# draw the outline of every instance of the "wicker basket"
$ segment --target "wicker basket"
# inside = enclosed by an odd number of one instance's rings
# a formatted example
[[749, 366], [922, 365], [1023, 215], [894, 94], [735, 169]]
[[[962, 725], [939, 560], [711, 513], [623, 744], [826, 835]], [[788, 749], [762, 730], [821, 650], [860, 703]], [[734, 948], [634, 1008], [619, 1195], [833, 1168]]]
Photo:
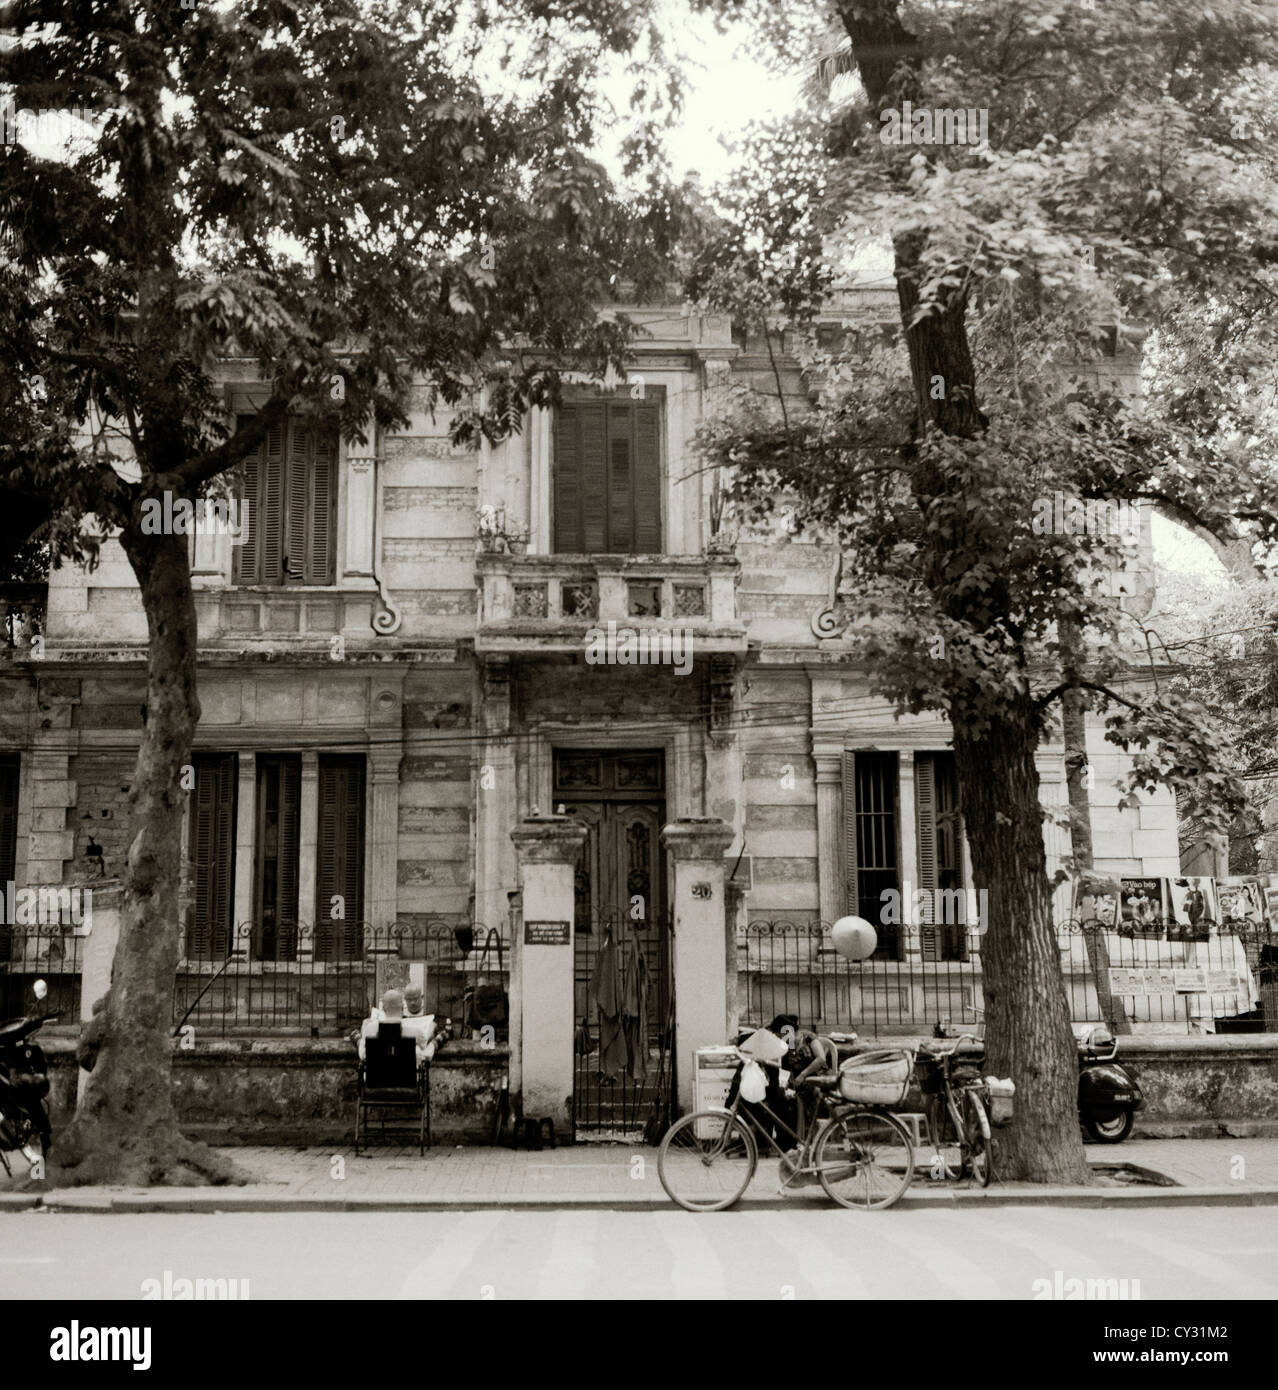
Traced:
[[914, 1064], [913, 1055], [906, 1050], [879, 1050], [856, 1055], [842, 1064], [839, 1070], [839, 1094], [843, 1099], [864, 1104], [890, 1106], [903, 1102], [909, 1086]]

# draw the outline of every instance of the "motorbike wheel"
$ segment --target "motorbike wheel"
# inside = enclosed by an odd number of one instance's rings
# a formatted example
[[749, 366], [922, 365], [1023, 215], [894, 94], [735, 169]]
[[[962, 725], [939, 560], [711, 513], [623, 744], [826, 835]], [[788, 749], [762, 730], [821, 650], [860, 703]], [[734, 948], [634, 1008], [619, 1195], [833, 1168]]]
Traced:
[[1134, 1124], [1134, 1111], [1126, 1109], [1111, 1117], [1103, 1119], [1091, 1116], [1085, 1117], [1083, 1121], [1086, 1130], [1093, 1140], [1102, 1143], [1119, 1143], [1130, 1134]]

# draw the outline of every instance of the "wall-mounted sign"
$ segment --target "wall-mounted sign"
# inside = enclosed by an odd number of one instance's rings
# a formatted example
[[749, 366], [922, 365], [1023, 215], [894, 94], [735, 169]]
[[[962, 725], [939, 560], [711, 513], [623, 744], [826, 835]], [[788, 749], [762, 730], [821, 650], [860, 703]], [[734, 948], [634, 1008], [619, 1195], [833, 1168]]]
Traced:
[[568, 945], [570, 940], [570, 923], [566, 921], [529, 921], [524, 922], [524, 944], [529, 945]]
[[711, 882], [694, 882], [691, 889], [692, 897], [699, 899], [708, 899], [712, 897], [713, 893]]

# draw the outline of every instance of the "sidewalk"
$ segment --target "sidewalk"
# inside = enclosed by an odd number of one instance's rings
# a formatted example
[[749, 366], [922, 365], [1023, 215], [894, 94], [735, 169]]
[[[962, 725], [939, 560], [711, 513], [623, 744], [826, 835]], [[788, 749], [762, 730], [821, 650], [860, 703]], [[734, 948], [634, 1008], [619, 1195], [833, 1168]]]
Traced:
[[[0, 1211], [39, 1208], [64, 1211], [430, 1210], [496, 1207], [669, 1207], [657, 1173], [657, 1150], [641, 1145], [582, 1145], [533, 1152], [468, 1146], [432, 1148], [421, 1158], [414, 1147], [385, 1147], [357, 1157], [351, 1149], [238, 1148], [223, 1150], [253, 1181], [242, 1187], [129, 1189], [81, 1188], [22, 1194], [0, 1180]], [[1278, 1205], [1278, 1139], [1134, 1140], [1115, 1146], [1088, 1145], [1088, 1158], [1098, 1170], [1098, 1183], [1088, 1187], [1047, 1188], [1031, 1184], [996, 1182], [984, 1192], [968, 1183], [935, 1183], [921, 1167], [901, 1206], [978, 1206], [1034, 1205], [1108, 1207], [1187, 1205]], [[826, 1199], [818, 1187], [780, 1195], [776, 1159], [761, 1156], [757, 1175], [743, 1201], [777, 1208]], [[1112, 1173], [1113, 1165], [1127, 1165], [1172, 1185], [1135, 1182]]]

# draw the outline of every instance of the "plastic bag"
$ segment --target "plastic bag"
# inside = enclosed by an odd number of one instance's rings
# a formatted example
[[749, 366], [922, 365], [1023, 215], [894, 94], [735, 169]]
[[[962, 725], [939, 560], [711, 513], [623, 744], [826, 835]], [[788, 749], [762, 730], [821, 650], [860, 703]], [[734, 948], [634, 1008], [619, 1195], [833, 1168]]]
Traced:
[[750, 1103], [762, 1102], [767, 1092], [767, 1079], [763, 1068], [758, 1062], [748, 1061], [743, 1064], [740, 1086], [740, 1094], [742, 1099]]

